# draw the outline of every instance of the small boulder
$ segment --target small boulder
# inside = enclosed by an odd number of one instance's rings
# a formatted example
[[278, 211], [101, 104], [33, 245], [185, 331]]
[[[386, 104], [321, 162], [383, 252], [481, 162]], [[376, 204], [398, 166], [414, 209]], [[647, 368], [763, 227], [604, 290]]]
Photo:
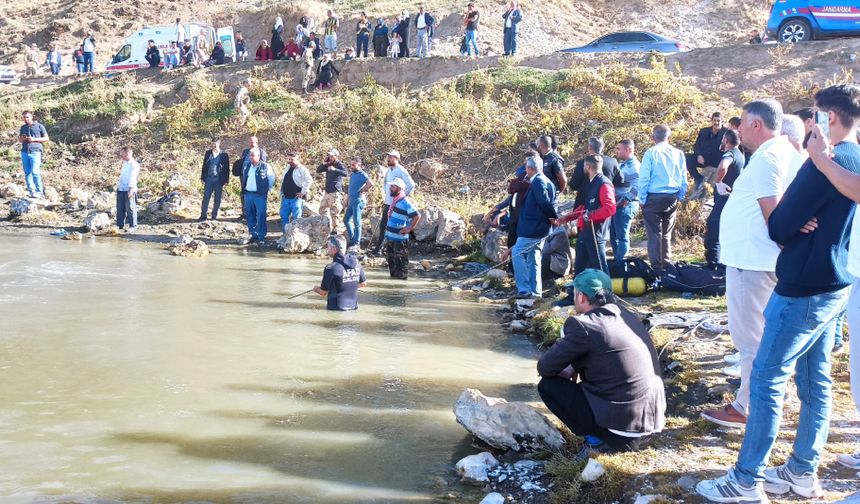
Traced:
[[198, 240], [193, 240], [187, 243], [183, 243], [169, 248], [170, 253], [175, 256], [201, 258], [205, 257], [210, 254], [210, 250], [208, 246], [205, 242]]
[[490, 269], [485, 275], [486, 278], [499, 280], [503, 280], [507, 278], [508, 274], [506, 271], [499, 269]]
[[84, 221], [83, 225], [88, 231], [93, 232], [100, 231], [111, 227], [112, 223], [109, 214], [95, 210], [88, 214]]
[[72, 231], [62, 236], [62, 239], [65, 240], [77, 241], [81, 241], [83, 237], [82, 233], [81, 233], [77, 231]]
[[661, 500], [666, 498], [662, 495], [637, 495], [633, 504], [650, 504], [655, 501]]
[[193, 236], [187, 234], [183, 234], [176, 237], [170, 241], [167, 247], [169, 249], [175, 247], [182, 246], [186, 245], [190, 243], [194, 240]]
[[90, 198], [90, 194], [81, 189], [77, 188], [73, 188], [65, 193], [64, 198], [64, 202], [72, 204], [78, 204], [82, 206], [87, 205]]
[[480, 485], [489, 482], [488, 472], [500, 464], [489, 452], [484, 452], [479, 454], [467, 456], [456, 463], [456, 471], [461, 477], [465, 483]]
[[436, 236], [438, 228], [438, 224], [442, 216], [443, 209], [437, 206], [432, 206], [432, 205], [420, 210], [419, 209], [420, 220], [413, 230], [416, 241], [426, 241]]
[[535, 450], [543, 448], [558, 449], [564, 444], [564, 440], [559, 432], [545, 416], [526, 403], [516, 402], [510, 403], [500, 398], [492, 398], [485, 396], [477, 389], [466, 389], [454, 404], [455, 417], [460, 424], [476, 437], [488, 444], [499, 449], [508, 449], [516, 451]]
[[425, 271], [432, 269], [432, 264], [429, 260], [425, 259], [424, 259], [420, 261], [420, 264]]
[[430, 159], [424, 159], [418, 163], [418, 174], [423, 177], [429, 180], [437, 180], [448, 168], [446, 165]]
[[191, 185], [189, 179], [183, 175], [177, 172], [173, 172], [165, 181], [163, 185], [164, 190], [170, 192], [175, 191], [186, 190], [190, 189]]
[[582, 471], [580, 477], [583, 481], [588, 482], [593, 482], [597, 480], [602, 477], [605, 473], [605, 469], [603, 465], [595, 459], [591, 458], [588, 462]]
[[510, 328], [512, 332], [523, 333], [527, 331], [530, 325], [526, 322], [521, 320], [515, 320], [510, 323]]
[[302, 216], [303, 218], [319, 216], [320, 215], [319, 210], [320, 202], [316, 201], [312, 201], [304, 200], [302, 207]]
[[30, 200], [26, 198], [15, 198], [10, 201], [10, 214], [14, 217], [19, 217], [29, 213], [33, 211], [37, 210], [36, 205]]
[[534, 305], [536, 301], [535, 299], [517, 299], [515, 302], [515, 312], [519, 314], [525, 313], [531, 310]]
[[485, 235], [482, 240], [482, 251], [484, 255], [491, 263], [496, 264], [501, 263], [505, 254], [508, 250], [507, 243], [507, 233], [497, 229], [490, 229]]
[[51, 203], [56, 203], [60, 201], [60, 196], [58, 192], [55, 188], [51, 187], [46, 187], [44, 190], [44, 199]]
[[174, 191], [160, 198], [147, 206], [147, 213], [154, 218], [169, 218], [180, 217], [180, 212], [185, 208], [186, 203], [179, 192]]
[[22, 198], [26, 197], [27, 193], [26, 189], [22, 186], [12, 183], [3, 185], [0, 189], [0, 196], [7, 199]]
[[437, 226], [436, 243], [438, 245], [452, 247], [460, 244], [465, 241], [466, 233], [466, 225], [462, 218], [456, 213], [445, 210], [443, 210], [442, 217]]
[[484, 497], [480, 502], [480, 504], [505, 504], [505, 497], [501, 494], [497, 492], [491, 492]]
[[115, 193], [104, 191], [98, 191], [91, 196], [87, 201], [87, 209], [103, 212], [111, 210], [115, 207], [116, 197]]

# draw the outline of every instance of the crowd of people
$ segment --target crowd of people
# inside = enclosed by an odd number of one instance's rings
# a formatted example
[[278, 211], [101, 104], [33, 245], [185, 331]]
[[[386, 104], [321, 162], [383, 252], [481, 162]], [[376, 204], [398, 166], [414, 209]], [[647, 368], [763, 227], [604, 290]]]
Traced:
[[[744, 104], [742, 115], [723, 123], [722, 113], [712, 113], [709, 125], [701, 129], [690, 154], [672, 145], [670, 126], [658, 123], [651, 131], [651, 143], [639, 159], [633, 139], [619, 139], [611, 157], [601, 136], [588, 139], [584, 156], [568, 171], [554, 135], [542, 135], [530, 144], [524, 160], [507, 185], [507, 197], [488, 211], [484, 220], [505, 229], [518, 298], [543, 298], [543, 280], [573, 274], [570, 302], [579, 315], [565, 322], [563, 340], [539, 360], [540, 395], [551, 411], [594, 449], [634, 449], [664, 427], [665, 397], [653, 345], [642, 324], [614, 302], [610, 276], [611, 267], [623, 268], [630, 249], [630, 229], [640, 212], [647, 239], [647, 259], [659, 279], [672, 265], [672, 237], [677, 212], [684, 199], [704, 197], [710, 184], [714, 200], [704, 239], [707, 267], [725, 271], [729, 330], [738, 354], [728, 359], [736, 362], [741, 384], [733, 402], [701, 413], [705, 419], [725, 427], [746, 428], [736, 464], [724, 476], [698, 483], [696, 491], [712, 502], [767, 502], [763, 482], [785, 486], [805, 498], [823, 495], [816, 473], [827, 437], [832, 402], [831, 353], [841, 345], [842, 323], [860, 324], [857, 279], [860, 275], [860, 223], [854, 226], [860, 194], [860, 86], [838, 84], [815, 94], [815, 107], [786, 115], [778, 102], [765, 98]], [[345, 164], [338, 149], [330, 149], [314, 172], [325, 178], [319, 211], [333, 226], [328, 251], [333, 260], [316, 292], [329, 298], [329, 309], [355, 309], [358, 290], [367, 281], [355, 257], [360, 251], [363, 214], [378, 178], [366, 172], [361, 158], [353, 157]], [[248, 147], [232, 162], [216, 138], [204, 154], [200, 178], [204, 191], [200, 219], [218, 218], [223, 190], [232, 174], [240, 180], [243, 219], [248, 229], [247, 244], [264, 243], [268, 235], [267, 206], [277, 175], [257, 137], [250, 137]], [[378, 227], [369, 241], [369, 253], [379, 255], [384, 244], [391, 278], [408, 279], [410, 234], [421, 218], [410, 197], [416, 187], [397, 150], [390, 150], [380, 185], [384, 202]], [[316, 70], [319, 85], [328, 85], [337, 71], [330, 62], [337, 53], [338, 18], [330, 11], [318, 40], [312, 18], [302, 18], [290, 43], [303, 48], [300, 57]], [[304, 203], [311, 197], [314, 177], [296, 152], [289, 152], [279, 191], [281, 230], [303, 215]], [[33, 198], [43, 196], [41, 175], [42, 145], [49, 140], [46, 129], [27, 111], [19, 133], [27, 190]], [[780, 467], [766, 468], [779, 428], [786, 385], [793, 373], [802, 409], [790, 459]], [[117, 226], [136, 230], [139, 166], [130, 147], [124, 147], [117, 189]], [[418, 56], [430, 54], [435, 19], [422, 8], [414, 19], [404, 14], [399, 21], [418, 28]], [[356, 55], [364, 57], [370, 49], [371, 26], [364, 14], [356, 27]], [[480, 16], [471, 6], [464, 19], [466, 53], [476, 50], [475, 38]], [[282, 53], [283, 20], [277, 17], [271, 46], [260, 43], [269, 55]], [[850, 358], [852, 387], [860, 409], [860, 351]], [[514, 2], [505, 14], [506, 28], [514, 30], [523, 17]], [[860, 452], [838, 456], [841, 464], [860, 469]], [[236, 107], [247, 111], [247, 80], [237, 96]], [[572, 212], [559, 211], [563, 193], [573, 195]], [[406, 36], [395, 40], [398, 52], [410, 54]], [[95, 40], [80, 47], [91, 64]], [[575, 228], [575, 254], [565, 245]], [[47, 64], [61, 66], [61, 57], [48, 55]], [[162, 56], [155, 48], [150, 64], [157, 67]], [[168, 52], [171, 65], [183, 56]], [[505, 48], [516, 52], [515, 36]], [[607, 257], [607, 240], [614, 254]]]
[[[713, 187], [714, 203], [704, 240], [709, 267], [725, 271], [729, 330], [739, 355], [726, 357], [738, 363], [740, 383], [734, 402], [701, 413], [704, 418], [723, 427], [746, 429], [736, 465], [720, 478], [699, 482], [695, 491], [712, 502], [767, 502], [764, 481], [808, 498], [824, 495], [816, 474], [828, 430], [832, 402], [831, 354], [841, 346], [842, 318], [860, 325], [860, 313], [854, 301], [860, 269], [860, 226], [854, 209], [860, 200], [860, 149], [857, 132], [860, 121], [860, 87], [840, 84], [817, 92], [814, 107], [786, 115], [777, 101], [765, 99], [745, 103], [742, 114], [724, 126], [719, 112], [699, 133], [692, 153], [686, 154], [670, 144], [671, 128], [659, 124], [652, 129], [652, 145], [637, 162], [633, 140], [623, 139], [616, 144], [617, 161], [603, 154], [603, 140], [591, 137], [584, 156], [568, 176], [552, 135], [538, 138], [508, 186], [509, 197], [488, 211], [484, 220], [506, 226], [519, 298], [541, 298], [545, 267], [557, 277], [566, 274], [544, 259], [545, 245], [568, 233], [559, 227], [575, 220], [577, 232], [571, 302], [579, 315], [565, 322], [562, 340], [540, 359], [540, 393], [548, 408], [595, 450], [633, 449], [663, 428], [665, 399], [652, 342], [636, 317], [628, 317], [613, 301], [605, 243], [611, 240], [615, 264], [623, 264], [629, 249], [629, 227], [640, 207], [647, 238], [647, 256], [658, 277], [671, 265], [671, 244], [676, 212], [692, 183], [694, 197], [701, 197], [706, 183]], [[779, 428], [786, 385], [794, 373], [801, 409], [792, 455], [784, 465], [766, 468]], [[852, 390], [860, 410], [860, 352], [850, 356]], [[559, 215], [559, 194], [576, 192], [572, 213]], [[838, 455], [840, 464], [860, 468], [860, 453]]]

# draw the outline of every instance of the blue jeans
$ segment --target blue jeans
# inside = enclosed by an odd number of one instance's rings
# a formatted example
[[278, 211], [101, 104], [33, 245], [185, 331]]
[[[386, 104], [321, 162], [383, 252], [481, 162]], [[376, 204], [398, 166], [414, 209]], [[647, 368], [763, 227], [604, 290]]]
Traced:
[[344, 215], [344, 223], [346, 228], [347, 242], [348, 246], [360, 246], [361, 234], [361, 222], [363, 210], [366, 206], [366, 201], [362, 199], [355, 200], [357, 201], [350, 200]]
[[85, 69], [85, 64], [82, 62], [80, 62], [76, 64], [77, 67], [77, 71], [80, 75], [80, 73], [84, 73]]
[[22, 151], [21, 154], [23, 171], [25, 175], [26, 187], [31, 196], [43, 193], [43, 187], [41, 173], [42, 151], [30, 152], [26, 152]]
[[834, 332], [834, 347], [844, 345], [844, 334], [843, 336], [844, 325], [846, 321], [846, 309], [837, 316]]
[[626, 256], [629, 250], [630, 238], [629, 232], [633, 221], [639, 210], [639, 201], [631, 201], [623, 208], [619, 208], [611, 219], [610, 230], [610, 240], [615, 262], [620, 264]]
[[84, 72], [92, 73], [93, 69], [94, 53], [92, 52], [83, 52], [84, 62]]
[[519, 294], [524, 295], [530, 294], [540, 296], [542, 292], [541, 270], [541, 263], [542, 249], [544, 245], [546, 237], [534, 238], [518, 237], [514, 246], [511, 250], [511, 255], [513, 264], [515, 280], [517, 288]]
[[509, 56], [515, 55], [517, 51], [517, 32], [512, 28], [505, 28], [503, 34], [503, 39], [504, 55]]
[[282, 201], [280, 211], [281, 223], [282, 231], [288, 223], [301, 218], [303, 206], [303, 199], [299, 198], [294, 198], [290, 199], [282, 197]]
[[790, 298], [773, 293], [764, 311], [765, 325], [761, 342], [750, 376], [750, 403], [745, 435], [735, 468], [735, 475], [741, 483], [748, 486], [764, 479], [764, 471], [779, 430], [786, 385], [793, 372], [801, 405], [799, 420], [792, 454], [788, 461], [789, 470], [797, 474], [816, 472], [820, 459], [820, 454], [827, 439], [831, 412], [831, 354], [837, 317], [846, 307], [848, 288], [810, 297]]
[[57, 76], [55, 75], [59, 75], [60, 69], [60, 65], [59, 65], [55, 63], [51, 63], [50, 66], [51, 74]]
[[[365, 34], [356, 36], [356, 50], [355, 57], [368, 57], [369, 34]], [[363, 50], [363, 56], [361, 55]]]
[[179, 66], [179, 62], [178, 55], [174, 54], [166, 54], [164, 60], [165, 64], [165, 68], [173, 68]]
[[472, 55], [472, 49], [474, 49], [474, 53], [477, 57], [478, 53], [478, 50], [476, 42], [476, 30], [465, 30], [466, 48], [466, 55]]
[[260, 240], [264, 240], [267, 234], [267, 224], [266, 220], [267, 212], [267, 199], [266, 195], [259, 195], [255, 193], [245, 193], [244, 197], [247, 216], [247, 224], [251, 237]]

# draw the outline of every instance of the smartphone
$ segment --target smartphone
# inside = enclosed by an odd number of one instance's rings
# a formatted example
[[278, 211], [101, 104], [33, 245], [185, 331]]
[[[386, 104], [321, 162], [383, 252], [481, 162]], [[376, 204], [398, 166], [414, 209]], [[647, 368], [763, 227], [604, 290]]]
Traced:
[[829, 140], [829, 113], [821, 111], [817, 111], [815, 117], [816, 123], [821, 129], [824, 135], [825, 140]]

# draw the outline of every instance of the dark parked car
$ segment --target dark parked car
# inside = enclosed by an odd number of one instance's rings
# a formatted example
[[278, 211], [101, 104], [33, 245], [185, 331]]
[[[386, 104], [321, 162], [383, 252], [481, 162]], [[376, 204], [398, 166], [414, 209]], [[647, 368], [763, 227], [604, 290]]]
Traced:
[[560, 50], [559, 52], [574, 53], [597, 53], [620, 52], [654, 52], [666, 54], [688, 51], [690, 48], [684, 44], [653, 33], [641, 31], [633, 31], [629, 32], [617, 32], [603, 36], [584, 46]]

